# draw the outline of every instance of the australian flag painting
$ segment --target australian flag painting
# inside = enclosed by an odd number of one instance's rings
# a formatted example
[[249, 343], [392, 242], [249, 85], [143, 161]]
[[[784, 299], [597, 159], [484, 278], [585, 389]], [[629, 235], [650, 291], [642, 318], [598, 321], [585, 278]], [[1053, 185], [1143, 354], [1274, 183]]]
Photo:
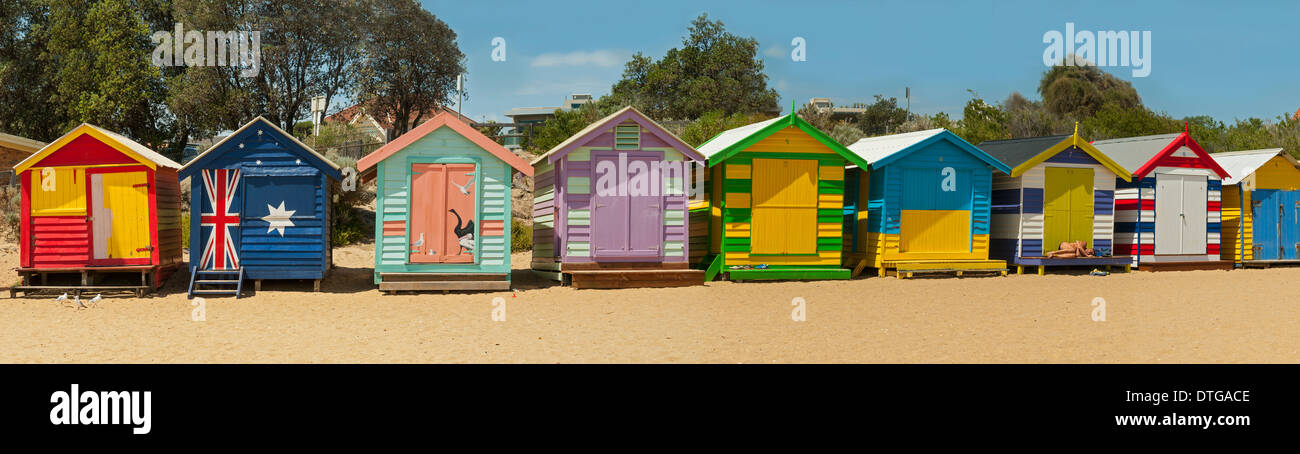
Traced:
[[241, 215], [237, 211], [241, 205], [237, 200], [237, 194], [240, 183], [240, 169], [203, 169], [202, 173], [204, 198], [200, 223], [204, 244], [200, 263], [203, 270], [235, 270], [239, 268], [238, 244]]

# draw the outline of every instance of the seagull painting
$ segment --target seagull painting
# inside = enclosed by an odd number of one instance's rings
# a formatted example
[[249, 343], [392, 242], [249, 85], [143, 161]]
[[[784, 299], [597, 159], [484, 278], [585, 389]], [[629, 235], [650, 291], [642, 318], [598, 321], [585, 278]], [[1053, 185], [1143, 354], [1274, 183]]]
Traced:
[[421, 233], [418, 240], [411, 245], [413, 250], [414, 250], [418, 253], [421, 249], [425, 242], [424, 233]]
[[454, 181], [451, 181], [451, 184], [457, 188], [462, 194], [466, 195], [470, 195], [470, 188], [474, 185], [473, 173], [469, 173], [465, 175], [471, 176], [468, 182], [463, 186], [455, 183]]
[[285, 210], [285, 201], [281, 201], [280, 206], [276, 207], [267, 204], [269, 214], [261, 219], [269, 223], [267, 233], [278, 231], [282, 238], [285, 234], [285, 228], [290, 227], [294, 227], [291, 217], [296, 213], [296, 210]]

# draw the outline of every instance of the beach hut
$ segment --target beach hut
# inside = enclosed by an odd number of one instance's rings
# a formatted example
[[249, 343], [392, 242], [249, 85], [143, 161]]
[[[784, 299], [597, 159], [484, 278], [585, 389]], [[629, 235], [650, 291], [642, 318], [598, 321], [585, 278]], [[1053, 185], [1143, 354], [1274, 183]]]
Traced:
[[1222, 220], [1220, 258], [1246, 266], [1266, 266], [1273, 264], [1300, 262], [1300, 163], [1281, 148], [1217, 153], [1210, 156], [1231, 175], [1223, 180], [1221, 215]]
[[532, 161], [536, 171], [534, 197], [534, 248], [531, 268], [539, 274], [581, 288], [668, 287], [703, 284], [704, 272], [690, 268], [687, 212], [689, 175], [705, 160], [699, 152], [632, 107], [625, 107], [582, 130]]
[[1220, 260], [1221, 202], [1221, 180], [1229, 176], [1207, 152], [1186, 132], [1097, 141], [1094, 146], [1134, 175], [1132, 181], [1117, 180], [1115, 198], [1115, 232], [1113, 248], [1115, 255], [1133, 256], [1133, 266], [1146, 270], [1232, 269], [1232, 262]]
[[708, 159], [710, 195], [709, 255], [704, 259], [708, 278], [723, 272], [732, 281], [784, 279], [849, 279], [850, 271], [842, 267], [841, 256], [843, 237], [844, 169], [846, 165], [865, 161], [795, 114], [791, 114], [725, 131], [698, 148]]
[[341, 168], [262, 117], [257, 117], [187, 163], [179, 172], [180, 179], [190, 178], [190, 295], [240, 295], [243, 280], [253, 280], [258, 291], [264, 279], [312, 279], [316, 291], [331, 265], [330, 225], [330, 181], [341, 179]]
[[511, 202], [514, 170], [532, 176], [532, 166], [451, 113], [444, 111], [358, 161], [358, 170], [364, 181], [377, 181], [376, 221], [375, 282], [383, 292], [430, 290], [509, 290], [511, 273]]
[[[17, 164], [14, 169], [21, 182], [20, 284], [10, 292], [68, 289], [77, 292], [84, 290], [129, 290], [141, 295], [161, 286], [182, 262], [180, 194], [177, 171], [181, 166], [147, 147], [120, 135], [89, 124], [82, 124]], [[127, 274], [114, 283], [111, 274]]]
[[855, 275], [867, 267], [875, 268], [880, 277], [894, 271], [898, 277], [911, 277], [914, 273], [953, 272], [959, 276], [967, 272], [1006, 272], [1006, 261], [989, 259], [990, 209], [992, 171], [1010, 172], [1006, 165], [945, 128], [861, 139], [847, 148], [868, 163], [848, 169], [854, 183], [845, 203], [853, 209], [844, 215], [854, 231], [847, 248], [846, 264], [853, 266]]
[[[1049, 266], [1121, 266], [1128, 270], [1132, 257], [1113, 254], [1114, 196], [1116, 180], [1131, 181], [1132, 175], [1079, 136], [1074, 134], [982, 142], [978, 147], [1011, 168], [1010, 174], [994, 174], [992, 184], [990, 257], [1007, 261], [1016, 266], [1017, 274], [1023, 273], [1025, 266], [1035, 267], [1041, 276]], [[1079, 241], [1095, 251], [1095, 256], [1079, 256], [1072, 251], [1067, 254], [1052, 254], [1063, 243]]]

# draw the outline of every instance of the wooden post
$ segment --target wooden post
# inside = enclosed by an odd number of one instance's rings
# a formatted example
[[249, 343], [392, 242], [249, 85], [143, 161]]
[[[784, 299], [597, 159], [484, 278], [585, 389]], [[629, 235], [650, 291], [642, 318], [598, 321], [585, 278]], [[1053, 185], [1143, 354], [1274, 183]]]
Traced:
[[1041, 265], [1038, 265], [1037, 273], [1040, 277], [1041, 276], [1045, 275], [1045, 266], [1040, 264]]
[[262, 280], [259, 279], [254, 281], [254, 285], [255, 293], [261, 291]]
[[317, 279], [318, 280], [314, 280], [314, 284], [313, 289], [314, 292], [320, 292], [320, 288], [321, 280]]

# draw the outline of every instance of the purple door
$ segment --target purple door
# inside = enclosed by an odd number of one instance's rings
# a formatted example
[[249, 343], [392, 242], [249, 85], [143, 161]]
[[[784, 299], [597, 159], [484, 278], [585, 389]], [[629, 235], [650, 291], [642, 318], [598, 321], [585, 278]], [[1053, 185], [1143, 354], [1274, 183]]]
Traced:
[[[604, 258], [657, 258], [661, 255], [663, 202], [662, 195], [656, 192], [637, 195], [626, 194], [629, 188], [621, 187], [619, 193], [605, 194], [596, 189], [592, 196], [592, 228], [594, 255], [597, 259]], [[603, 167], [609, 168], [610, 164], [624, 174], [633, 162], [640, 161], [649, 166], [658, 160], [658, 153], [626, 153], [627, 159], [623, 167], [619, 167], [618, 152], [603, 153], [597, 151], [593, 156], [593, 166], [600, 168], [602, 162], [610, 162]]]

